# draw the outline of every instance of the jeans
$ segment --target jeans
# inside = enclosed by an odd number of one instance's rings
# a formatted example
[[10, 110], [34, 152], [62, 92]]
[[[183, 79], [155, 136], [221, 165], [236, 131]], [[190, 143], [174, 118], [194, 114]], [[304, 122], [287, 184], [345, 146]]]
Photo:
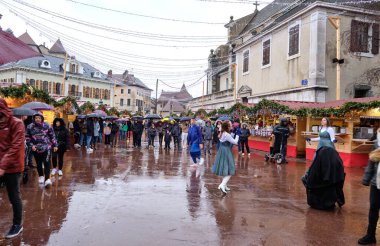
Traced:
[[86, 146], [88, 150], [91, 146], [92, 140], [92, 136], [87, 136], [87, 145]]
[[370, 201], [369, 218], [369, 222], [367, 232], [367, 234], [371, 236], [375, 236], [376, 232], [377, 223], [379, 218], [380, 204], [380, 191], [375, 185], [371, 185], [370, 190]]
[[248, 139], [244, 139], [240, 140], [240, 141], [242, 153], [244, 153], [244, 149], [246, 149], [248, 154], [249, 152], [250, 154], [250, 151], [248, 143]]
[[152, 145], [154, 147], [155, 136], [149, 136], [149, 139], [148, 146]]
[[22, 216], [23, 206], [22, 201], [20, 197], [20, 183], [21, 173], [13, 173], [9, 174], [4, 174], [4, 179], [6, 186], [7, 191], [9, 200], [12, 205], [13, 213], [13, 225], [21, 225], [22, 223]]
[[159, 133], [159, 146], [162, 146], [163, 138], [164, 137], [163, 133]]
[[56, 168], [57, 166], [57, 162], [58, 164], [59, 170], [62, 170], [63, 166], [63, 161], [65, 150], [66, 149], [59, 148], [57, 152], [53, 152], [52, 155], [52, 160], [53, 168]]
[[179, 148], [179, 137], [177, 136], [173, 136], [174, 146], [174, 148]]
[[181, 142], [183, 148], [185, 148], [187, 145], [187, 141], [188, 133], [182, 133], [181, 140], [182, 144]]
[[[40, 177], [43, 176], [45, 176], [45, 180], [50, 179], [50, 150], [48, 150], [42, 153], [40, 153], [34, 152], [34, 156], [37, 164], [37, 170]], [[43, 167], [44, 165], [44, 169]]]
[[205, 140], [204, 143], [204, 152], [206, 155], [206, 152], [211, 153], [212, 144], [212, 140], [211, 139], [209, 140]]
[[80, 138], [80, 145], [83, 145], [81, 146], [85, 145], [86, 142], [85, 142], [87, 138], [87, 134], [83, 133], [81, 133]]
[[98, 139], [98, 143], [102, 143], [103, 138], [103, 134], [101, 133], [99, 133]]
[[127, 132], [128, 131], [120, 131], [120, 140], [126, 140]]

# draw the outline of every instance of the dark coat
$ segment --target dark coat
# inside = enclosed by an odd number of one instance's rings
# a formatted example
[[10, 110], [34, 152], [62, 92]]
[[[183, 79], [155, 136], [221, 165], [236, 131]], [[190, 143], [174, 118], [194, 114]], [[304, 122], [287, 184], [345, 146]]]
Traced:
[[[70, 148], [70, 137], [69, 132], [65, 126], [64, 120], [61, 118], [55, 118], [53, 122], [53, 127], [56, 139], [58, 145], [58, 149], [66, 151], [66, 150]], [[56, 126], [56, 122], [58, 121], [60, 122], [60, 126], [58, 127]]]
[[178, 124], [174, 124], [174, 126], [172, 128], [171, 133], [173, 137], [178, 137], [180, 134], [180, 128]]
[[380, 148], [378, 148], [370, 153], [370, 159], [366, 168], [365, 171], [362, 181], [363, 184], [367, 186], [371, 184], [372, 185], [376, 186], [376, 180], [378, 164], [380, 161]]
[[242, 141], [248, 140], [248, 139], [250, 135], [250, 130], [247, 128], [243, 129], [245, 128], [241, 128], [241, 131], [240, 140], [244, 140]]
[[89, 118], [88, 120], [87, 118], [87, 136], [94, 136], [94, 125], [93, 120]]
[[334, 208], [337, 201], [341, 207], [345, 202], [343, 190], [345, 175], [343, 162], [338, 153], [335, 149], [328, 147], [321, 147], [317, 152], [314, 161], [305, 175], [302, 179], [307, 191], [307, 202], [312, 208], [325, 210]]

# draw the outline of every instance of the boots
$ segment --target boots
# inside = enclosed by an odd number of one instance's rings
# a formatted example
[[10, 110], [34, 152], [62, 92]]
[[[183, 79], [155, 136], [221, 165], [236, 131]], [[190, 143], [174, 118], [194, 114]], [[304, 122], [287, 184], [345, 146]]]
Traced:
[[224, 195], [227, 194], [227, 189], [226, 191], [227, 184], [229, 180], [232, 177], [230, 176], [227, 176], [223, 177], [222, 183], [218, 186], [218, 189], [220, 189]]
[[368, 234], [358, 240], [358, 244], [363, 245], [376, 244], [376, 240], [375, 236], [372, 236]]

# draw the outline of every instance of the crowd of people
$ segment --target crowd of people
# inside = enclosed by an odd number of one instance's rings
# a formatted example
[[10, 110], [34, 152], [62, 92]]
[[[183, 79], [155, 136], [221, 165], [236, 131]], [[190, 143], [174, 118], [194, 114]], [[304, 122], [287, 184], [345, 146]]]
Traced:
[[[79, 151], [84, 147], [89, 155], [97, 149], [99, 143], [107, 147], [123, 146], [119, 144], [133, 140], [133, 148], [142, 148], [142, 139], [145, 135], [148, 149], [164, 147], [167, 151], [172, 148], [176, 151], [189, 151], [193, 163], [192, 167], [196, 168], [204, 163], [204, 156], [211, 155], [214, 148], [216, 152], [211, 171], [214, 174], [221, 177], [221, 183], [217, 186], [224, 196], [231, 190], [228, 186], [228, 182], [235, 173], [235, 166], [233, 146], [238, 145], [238, 154], [251, 156], [248, 141], [252, 132], [248, 124], [241, 124], [238, 120], [234, 122], [228, 120], [212, 122], [193, 119], [181, 122], [175, 121], [164, 122], [140, 119], [128, 121], [109, 120], [91, 116], [77, 119], [67, 127], [63, 119], [59, 118], [54, 119], [52, 126], [45, 122], [42, 114], [37, 113], [30, 118], [19, 119], [13, 116], [5, 101], [0, 98], [0, 177], [3, 176], [9, 199], [13, 209], [13, 224], [5, 238], [14, 238], [22, 232], [22, 213], [23, 205], [20, 196], [20, 182], [21, 176], [27, 183], [27, 176], [23, 175], [27, 168], [33, 167], [33, 157], [36, 164], [40, 184], [47, 188], [52, 184], [50, 177], [56, 175], [63, 176], [64, 157], [65, 153], [72, 145]], [[343, 189], [345, 177], [343, 163], [335, 148], [336, 139], [334, 131], [328, 118], [322, 118], [321, 129], [318, 138], [306, 138], [307, 142], [314, 141], [319, 142], [312, 164], [305, 174], [302, 179], [306, 189], [308, 204], [313, 208], [326, 210], [334, 208], [336, 203], [341, 207], [345, 204]], [[360, 244], [366, 244], [377, 243], [375, 238], [380, 206], [380, 172], [378, 163], [380, 162], [380, 131], [378, 131], [378, 139], [370, 156], [363, 180], [363, 185], [370, 185], [370, 199], [369, 220], [367, 234], [357, 242]], [[281, 154], [279, 165], [287, 163], [286, 154], [287, 140], [290, 134], [289, 123], [288, 119], [281, 119], [278, 125], [274, 127], [270, 137], [273, 141], [270, 155]], [[70, 141], [73, 135], [74, 142]]]

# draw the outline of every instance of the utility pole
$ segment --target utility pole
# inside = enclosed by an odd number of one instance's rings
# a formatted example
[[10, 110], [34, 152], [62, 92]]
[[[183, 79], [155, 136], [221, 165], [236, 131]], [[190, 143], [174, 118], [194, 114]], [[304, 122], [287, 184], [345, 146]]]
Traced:
[[339, 17], [328, 17], [328, 19], [330, 23], [336, 30], [336, 61], [336, 87], [336, 100], [340, 100], [341, 80], [341, 55], [340, 57], [341, 49], [341, 39], [340, 35], [341, 23], [341, 18]]
[[[66, 96], [68, 95], [65, 95], [65, 88], [66, 72], [67, 63], [68, 55], [66, 51], [64, 62], [63, 73], [62, 83], [61, 90], [62, 91], [63, 89], [63, 95]], [[62, 92], [61, 93], [62, 95]]]
[[157, 114], [158, 99], [158, 81], [159, 81], [157, 78], [156, 83], [156, 98], [155, 102], [156, 100], [155, 107], [155, 114]]

